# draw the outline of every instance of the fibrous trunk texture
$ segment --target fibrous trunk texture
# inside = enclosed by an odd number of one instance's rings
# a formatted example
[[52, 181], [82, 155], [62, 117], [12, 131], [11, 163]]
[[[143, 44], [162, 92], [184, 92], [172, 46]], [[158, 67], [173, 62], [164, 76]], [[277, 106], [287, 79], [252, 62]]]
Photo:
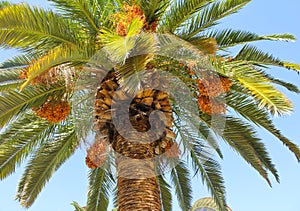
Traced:
[[[174, 146], [177, 146], [174, 141], [176, 137], [171, 128], [173, 120], [171, 106], [169, 96], [166, 92], [152, 88], [144, 89], [138, 92], [136, 96], [132, 97], [122, 91], [117, 90], [119, 86], [117, 74], [113, 71], [110, 71], [97, 88], [95, 106], [95, 129], [97, 136], [102, 141], [96, 141], [92, 147], [88, 150], [87, 163], [92, 169], [103, 166], [103, 152], [101, 159], [100, 157], [103, 141], [111, 145], [116, 154], [116, 162], [118, 177], [118, 207], [119, 211], [139, 210], [152, 211], [161, 211], [161, 206], [160, 191], [156, 175], [156, 164], [154, 158], [165, 153], [166, 157], [178, 157], [179, 150], [168, 150]], [[155, 121], [152, 125], [149, 118], [153, 112], [160, 121]], [[149, 130], [154, 131], [164, 131], [160, 133], [153, 133], [149, 135]], [[117, 128], [114, 122], [121, 126], [121, 132]], [[128, 110], [122, 108], [128, 104]], [[93, 160], [102, 161], [94, 164]], [[153, 136], [151, 140], [149, 142], [149, 136]], [[117, 101], [116, 106], [111, 106]], [[127, 118], [129, 122], [123, 120]], [[156, 113], [153, 111], [161, 111]], [[99, 159], [96, 155], [99, 154]]]

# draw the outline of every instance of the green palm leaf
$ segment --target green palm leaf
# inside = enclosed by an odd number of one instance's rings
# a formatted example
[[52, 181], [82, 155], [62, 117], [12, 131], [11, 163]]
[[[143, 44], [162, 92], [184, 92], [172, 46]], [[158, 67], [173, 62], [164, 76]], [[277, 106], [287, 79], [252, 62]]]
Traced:
[[161, 175], [157, 177], [158, 179], [158, 183], [159, 183], [162, 205], [163, 209], [161, 210], [166, 211], [172, 211], [172, 201], [171, 186], [165, 180], [163, 175]]
[[38, 107], [47, 100], [49, 96], [53, 96], [54, 95], [58, 96], [62, 96], [65, 92], [66, 87], [62, 84], [63, 85], [56, 84], [58, 85], [50, 86], [32, 87], [30, 86], [26, 87], [21, 93], [15, 90], [7, 92], [1, 94], [0, 99], [0, 126], [4, 126], [11, 119], [15, 116], [17, 116], [29, 108]]
[[12, 81], [19, 80], [19, 77], [20, 69], [0, 69], [0, 83]]
[[226, 98], [226, 104], [232, 108], [237, 112], [239, 113], [248, 120], [251, 121], [257, 125], [262, 127], [268, 131], [276, 137], [293, 152], [296, 157], [299, 162], [300, 160], [300, 151], [297, 145], [293, 143], [281, 133], [281, 131], [277, 129], [276, 128], [273, 124], [267, 112], [259, 108], [256, 104], [254, 100], [248, 97], [248, 96], [238, 92], [230, 92]]
[[85, 209], [81, 207], [78, 203], [74, 201], [74, 202], [70, 204], [73, 205], [75, 209], [75, 211], [87, 211]]
[[222, 30], [214, 31], [210, 32], [206, 35], [204, 36], [209, 37], [214, 37], [219, 45], [219, 49], [224, 49], [238, 45], [251, 42], [263, 40], [280, 41], [295, 41], [296, 38], [293, 35], [289, 34], [283, 34], [267, 35], [261, 36], [251, 32], [247, 31], [239, 30], [228, 29], [224, 29]]
[[57, 130], [49, 140], [41, 146], [33, 156], [29, 162], [19, 184], [18, 189], [18, 193], [16, 197], [21, 203], [25, 207], [30, 207], [36, 199], [38, 195], [54, 173], [69, 157], [73, 155], [79, 143], [72, 125], [63, 125], [59, 126]]
[[37, 58], [29, 54], [20, 54], [22, 55], [18, 55], [1, 63], [0, 68], [1, 69], [7, 69], [18, 68], [22, 68], [30, 64], [33, 59], [35, 59]]
[[21, 118], [15, 121], [9, 125], [0, 132], [0, 180], [5, 178], [15, 171], [15, 170], [36, 148], [48, 138], [48, 134], [53, 130], [54, 126], [48, 122], [37, 117], [33, 114], [26, 114]]
[[210, 119], [205, 115], [201, 115], [200, 119], [206, 123], [209, 127], [213, 129], [215, 133], [221, 137], [224, 140], [236, 151], [254, 168], [259, 172], [259, 173], [268, 183], [271, 187], [270, 179], [269, 181], [267, 169], [273, 174], [277, 181], [279, 181], [279, 177], [275, 168], [271, 161], [263, 143], [261, 141], [257, 136], [254, 130], [250, 125], [243, 122], [239, 119], [230, 116], [226, 117], [226, 123], [225, 127], [222, 132], [212, 124]]
[[204, 30], [213, 26], [217, 24], [218, 23], [217, 21], [227, 16], [237, 12], [239, 10], [251, 1], [249, 0], [225, 0], [223, 1], [216, 1], [203, 9], [195, 16], [192, 19], [187, 27], [183, 28], [183, 30], [179, 32], [179, 36], [183, 37], [184, 39], [188, 39], [196, 35]]
[[239, 86], [245, 87], [247, 91], [247, 94], [252, 95], [259, 103], [259, 107], [267, 109], [273, 115], [284, 115], [289, 113], [294, 109], [292, 104], [285, 95], [274, 87], [269, 79], [265, 77], [263, 73], [259, 70], [258, 70], [251, 66], [242, 62], [236, 62], [230, 62], [225, 65], [225, 69], [228, 69], [229, 74], [231, 74], [236, 81]]
[[12, 82], [8, 82], [0, 83], [0, 93], [3, 92], [11, 91], [12, 90], [16, 90], [21, 86], [22, 82], [20, 81], [14, 81]]
[[268, 79], [272, 81], [272, 83], [285, 87], [286, 89], [292, 92], [294, 92], [298, 94], [300, 94], [300, 90], [295, 84], [289, 83], [279, 79], [273, 77], [269, 75], [265, 75], [265, 77], [269, 78]]
[[175, 32], [176, 29], [182, 24], [186, 21], [194, 14], [198, 12], [206, 5], [214, 1], [215, 0], [180, 0], [178, 1], [173, 1], [169, 8], [168, 8], [166, 13], [163, 18], [163, 21], [158, 25], [160, 25], [160, 29], [159, 30], [163, 32]]
[[245, 45], [234, 59], [234, 60], [238, 60], [247, 61], [247, 63], [249, 63], [260, 66], [265, 65], [270, 65], [274, 66], [285, 67], [285, 68], [295, 70], [299, 72], [300, 71], [300, 67], [298, 64], [294, 64], [289, 62], [281, 61], [280, 59], [276, 58], [270, 54], [268, 53], [266, 53], [260, 50], [256, 47], [248, 45]]
[[185, 124], [179, 122], [175, 122], [176, 129], [177, 129], [182, 140], [185, 148], [189, 153], [192, 161], [193, 167], [196, 173], [201, 175], [202, 180], [207, 186], [218, 205], [222, 210], [226, 206], [224, 181], [221, 172], [221, 168], [217, 161], [213, 160], [213, 153], [214, 149], [211, 149], [205, 144], [201, 141], [197, 135], [193, 133], [193, 130], [189, 121], [183, 121], [187, 123]]
[[0, 69], [0, 93], [3, 92], [5, 92], [13, 90], [17, 90], [20, 86], [22, 82], [19, 78], [20, 69]]
[[192, 192], [191, 187], [190, 174], [188, 168], [187, 168], [185, 163], [181, 161], [179, 161], [179, 162], [171, 171], [171, 179], [175, 189], [175, 193], [176, 193], [179, 204], [179, 205], [183, 211], [187, 211], [191, 208]]
[[13, 5], [0, 10], [0, 42], [2, 46], [7, 46], [15, 48], [21, 48], [26, 50], [31, 49], [38, 49], [43, 48], [50, 49], [61, 44], [72, 46], [79, 42], [76, 38], [76, 33], [70, 26], [70, 22], [66, 20], [60, 16], [50, 11], [45, 11], [41, 9], [32, 8], [28, 5], [24, 4], [20, 4], [18, 5]]
[[91, 170], [88, 177], [89, 177], [89, 189], [88, 194], [87, 211], [102, 210], [107, 210], [109, 202], [109, 193], [111, 190], [113, 184], [113, 180], [112, 175], [104, 169], [102, 168], [98, 168], [94, 170]]
[[260, 72], [265, 78], [269, 79], [272, 83], [283, 87], [290, 91], [298, 94], [300, 93], [300, 89], [295, 84], [287, 82], [277, 78], [275, 78], [269, 74], [268, 74], [262, 70], [260, 70]]
[[101, 1], [94, 1], [76, 0], [72, 1], [64, 0], [49, 0], [55, 3], [54, 6], [60, 10], [64, 15], [68, 17], [72, 20], [76, 20], [79, 22], [76, 24], [81, 24], [87, 26], [89, 30], [90, 30], [95, 33], [97, 33], [99, 29], [100, 26], [98, 25], [99, 19], [98, 21], [100, 11], [103, 10], [100, 5]]
[[143, 11], [146, 17], [148, 22], [156, 21], [156, 19], [159, 19], [164, 13], [166, 9], [170, 4], [170, 1], [166, 0], [140, 0], [140, 7]]

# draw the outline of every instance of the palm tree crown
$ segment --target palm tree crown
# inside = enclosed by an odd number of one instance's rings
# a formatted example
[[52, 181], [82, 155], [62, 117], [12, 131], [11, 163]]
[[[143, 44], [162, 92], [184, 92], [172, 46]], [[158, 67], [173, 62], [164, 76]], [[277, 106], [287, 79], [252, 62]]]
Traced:
[[[91, 131], [95, 134], [95, 141], [88, 146], [86, 162], [90, 168], [87, 210], [107, 210], [111, 193], [116, 194], [115, 206], [124, 211], [131, 206], [138, 210], [149, 210], [153, 204], [153, 210], [172, 210], [172, 187], [174, 187], [180, 207], [185, 211], [191, 208], [192, 190], [190, 182], [192, 173], [200, 175], [221, 210], [226, 206], [225, 189], [220, 167], [214, 156], [223, 157], [217, 141], [223, 139], [270, 184], [269, 171], [279, 182], [279, 175], [254, 127], [256, 125], [271, 133], [280, 141], [300, 160], [299, 148], [279, 131], [272, 122], [272, 116], [283, 116], [293, 111], [293, 103], [273, 85], [278, 85], [296, 93], [300, 93], [296, 86], [266, 73], [265, 69], [271, 66], [277, 66], [300, 72], [300, 65], [284, 61], [260, 50], [250, 43], [261, 40], [278, 41], [294, 41], [295, 37], [289, 34], [258, 35], [252, 32], [228, 29], [219, 30], [216, 26], [219, 20], [237, 12], [251, 0], [131, 0], [127, 1], [111, 0], [50, 0], [56, 10], [46, 10], [25, 4], [0, 3], [0, 43], [3, 48], [15, 48], [21, 50], [21, 54], [3, 63], [0, 68], [0, 128], [0, 179], [4, 179], [13, 173], [20, 164], [27, 162], [24, 173], [19, 183], [16, 197], [22, 206], [30, 207], [56, 170], [75, 153], [79, 145], [86, 141]], [[147, 174], [154, 175], [146, 179], [125, 177], [129, 172], [137, 169], [128, 159], [142, 159], [147, 168]], [[130, 124], [123, 124], [123, 130], [118, 129], [126, 100], [128, 107]], [[151, 125], [151, 113], [155, 113], [164, 125]], [[155, 141], [134, 143], [135, 139], [146, 139], [155, 135]], [[240, 50], [236, 55], [231, 55], [227, 49], [237, 46]], [[138, 131], [141, 136], [129, 135], [133, 131]], [[121, 106], [114, 105], [116, 99], [122, 102]], [[124, 131], [132, 141], [121, 136]], [[113, 175], [114, 169], [118, 170], [118, 175]], [[144, 199], [136, 201], [135, 196]], [[163, 90], [166, 83], [170, 86]], [[112, 114], [118, 114], [116, 120]], [[138, 188], [137, 183], [143, 188]]]

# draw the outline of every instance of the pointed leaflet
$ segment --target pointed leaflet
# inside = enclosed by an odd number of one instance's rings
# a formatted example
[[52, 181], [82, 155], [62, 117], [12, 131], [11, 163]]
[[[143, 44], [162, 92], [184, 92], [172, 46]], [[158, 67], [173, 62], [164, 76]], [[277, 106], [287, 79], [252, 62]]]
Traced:
[[289, 100], [284, 94], [274, 87], [270, 80], [266, 77], [264, 75], [260, 70], [247, 63], [243, 61], [234, 61], [232, 62], [226, 62], [222, 64], [217, 68], [234, 78], [236, 83], [245, 88], [246, 88], [248, 94], [254, 97], [259, 104], [259, 107], [267, 109], [274, 116], [278, 115], [282, 115], [290, 113], [293, 109], [293, 105]]
[[277, 171], [272, 163], [268, 153], [266, 150], [265, 146], [259, 138], [258, 138], [256, 133], [252, 126], [246, 123], [239, 119], [230, 116], [226, 116], [226, 124], [224, 129], [216, 128], [216, 119], [213, 125], [209, 116], [201, 113], [199, 120], [205, 122], [211, 129], [227, 143], [247, 161], [251, 166], [257, 170], [260, 174], [268, 183], [271, 186], [267, 170], [268, 170], [273, 174], [277, 181], [279, 181], [279, 177]]
[[159, 30], [162, 32], [169, 32], [174, 33], [177, 28], [186, 21], [194, 14], [198, 12], [200, 10], [206, 5], [213, 1], [214, 0], [181, 0], [177, 1], [173, 1], [170, 5], [163, 17], [161, 23], [159, 23]]
[[196, 173], [200, 175], [204, 184], [207, 186], [213, 197], [221, 210], [226, 206], [224, 181], [222, 176], [221, 169], [220, 165], [213, 158], [212, 150], [202, 142], [205, 142], [199, 140], [199, 137], [192, 135], [190, 124], [186, 124], [180, 123], [176, 121], [175, 125], [183, 142], [185, 149], [191, 154], [187, 156], [191, 156], [193, 166]]
[[238, 60], [247, 61], [248, 65], [249, 63], [260, 66], [261, 65], [268, 65], [282, 67], [294, 70], [298, 72], [300, 71], [300, 65], [284, 61], [279, 60], [281, 59], [276, 58], [272, 55], [264, 52], [258, 49], [257, 47], [249, 45], [245, 45], [239, 52], [238, 54], [234, 59], [234, 60]]
[[19, 76], [20, 70], [18, 69], [12, 69], [8, 70], [4, 69], [1, 70], [0, 68], [0, 93], [3, 92], [5, 92], [15, 90], [21, 85], [21, 79], [20, 81]]
[[19, 77], [20, 69], [0, 69], [0, 83], [7, 82], [11, 81], [20, 80]]
[[112, 175], [103, 168], [96, 168], [98, 169], [90, 170], [89, 175], [89, 187], [88, 194], [87, 211], [103, 210], [107, 210], [107, 209], [109, 202], [109, 193], [112, 189], [111, 190], [113, 183]]
[[102, 1], [97, 1], [75, 0], [71, 1], [67, 0], [49, 0], [55, 3], [55, 7], [62, 11], [64, 14], [72, 20], [77, 20], [78, 24], [87, 26], [89, 29], [95, 33], [97, 32], [100, 26], [98, 25], [99, 19], [98, 21], [99, 14], [97, 14], [103, 10], [103, 9], [99, 3]]
[[205, 37], [214, 37], [219, 45], [219, 49], [225, 49], [229, 47], [231, 47], [242, 44], [261, 40], [282, 41], [295, 41], [295, 37], [293, 35], [289, 34], [285, 34], [265, 35], [258, 35], [254, 33], [248, 31], [238, 30], [228, 29], [224, 29], [222, 30], [218, 30], [212, 31], [208, 33], [204, 33]]
[[83, 209], [78, 203], [74, 201], [74, 202], [70, 204], [73, 205], [75, 209], [75, 211], [86, 211], [84, 207]]
[[281, 80], [282, 79], [275, 78], [272, 76], [262, 71], [260, 71], [264, 76], [265, 77], [271, 81], [273, 83], [281, 86], [292, 92], [296, 92], [294, 93], [300, 94], [300, 89], [294, 84]]
[[49, 141], [41, 146], [34, 155], [33, 155], [25, 169], [25, 171], [20, 181], [18, 188], [18, 193], [16, 197], [23, 207], [29, 208], [33, 204], [37, 197], [51, 177], [59, 168], [64, 162], [72, 156], [76, 149], [79, 143], [75, 133], [74, 128], [71, 123], [69, 126], [68, 124], [64, 125], [62, 123], [55, 132]]
[[148, 22], [150, 21], [154, 21], [160, 18], [163, 14], [168, 6], [170, 5], [171, 1], [167, 0], [140, 0], [140, 7], [143, 11], [145, 15]]
[[20, 114], [26, 110], [33, 107], [38, 107], [47, 100], [49, 96], [54, 96], [52, 95], [61, 96], [64, 94], [66, 89], [65, 85], [60, 85], [58, 84], [54, 86], [36, 87], [27, 86], [21, 93], [15, 90], [3, 93], [0, 96], [0, 126], [4, 126], [11, 118]]
[[44, 48], [50, 49], [61, 44], [63, 44], [71, 46], [76, 45], [77, 42], [75, 28], [70, 26], [70, 22], [58, 15], [50, 11], [46, 11], [42, 9], [34, 8], [24, 3], [22, 4], [14, 5], [3, 8], [0, 12], [0, 42], [2, 46], [7, 46], [15, 48], [20, 48], [26, 50], [37, 48]]
[[174, 186], [178, 201], [182, 211], [188, 211], [191, 207], [192, 195], [191, 180], [189, 171], [185, 163], [181, 161], [179, 161], [179, 162], [171, 171], [171, 179]]
[[165, 180], [163, 175], [161, 175], [157, 177], [160, 189], [161, 198], [162, 208], [163, 211], [172, 211], [172, 201], [171, 186]]
[[15, 171], [15, 169], [23, 163], [28, 156], [30, 156], [41, 143], [45, 142], [49, 134], [55, 127], [47, 121], [43, 120], [31, 113], [29, 114], [25, 114], [22, 118], [18, 119], [11, 123], [0, 132], [0, 180], [5, 178]]
[[211, 27], [217, 24], [217, 21], [227, 16], [237, 12], [239, 10], [251, 1], [252, 0], [226, 0], [222, 1], [215, 1], [202, 9], [197, 15], [192, 18], [188, 26], [182, 29], [184, 30], [180, 31], [179, 31], [178, 35], [183, 38], [185, 39], [189, 39], [195, 36], [206, 29]]
[[30, 64], [33, 59], [37, 59], [35, 58], [37, 57], [30, 54], [23, 54], [15, 56], [13, 58], [6, 60], [0, 65], [0, 69], [4, 69], [19, 68], [24, 68], [28, 65]]
[[243, 94], [236, 91], [234, 92], [230, 92], [227, 97], [226, 102], [226, 104], [232, 108], [239, 113], [248, 120], [251, 121], [257, 125], [262, 127], [268, 131], [276, 137], [286, 146], [293, 152], [299, 162], [300, 160], [300, 151], [298, 146], [292, 142], [281, 133], [281, 131], [276, 128], [270, 118], [267, 112], [261, 109], [259, 109], [254, 100]]

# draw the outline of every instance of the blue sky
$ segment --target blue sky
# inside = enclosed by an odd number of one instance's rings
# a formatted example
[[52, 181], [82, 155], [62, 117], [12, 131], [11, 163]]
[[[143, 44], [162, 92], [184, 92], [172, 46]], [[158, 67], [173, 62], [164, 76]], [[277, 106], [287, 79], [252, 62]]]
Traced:
[[[266, 183], [252, 168], [227, 146], [223, 144], [224, 161], [221, 161], [227, 190], [227, 197], [228, 203], [234, 211], [263, 211], [267, 210], [278, 211], [284, 210], [289, 211], [300, 211], [300, 167], [293, 155], [277, 140], [266, 132], [260, 130], [260, 135], [266, 144], [280, 174], [281, 179], [281, 183], [277, 184], [273, 179], [273, 188], [270, 188]], [[257, 46], [285, 60], [292, 61], [300, 64], [300, 28], [299, 26], [300, 14], [299, 12], [300, 4], [299, 0], [287, 0], [283, 1], [265, 0], [251, 0], [253, 1], [238, 13], [224, 20], [221, 26], [248, 30], [259, 34], [290, 33], [294, 34], [299, 40], [293, 43], [277, 42], [258, 42]], [[70, 211], [74, 209], [69, 205], [73, 200], [78, 202], [83, 205], [86, 199], [87, 182], [86, 180], [87, 170], [84, 163], [85, 151], [79, 149], [75, 156], [70, 159], [53, 177], [29, 211]], [[20, 168], [10, 177], [0, 182], [0, 211], [18, 211], [23, 209], [14, 200], [17, 186], [17, 182], [21, 176], [22, 169]], [[299, 124], [300, 116], [300, 96], [288, 93], [295, 106], [295, 111], [292, 115], [276, 119], [276, 126], [282, 130], [284, 134], [300, 146], [300, 128]], [[268, 71], [276, 76], [287, 80], [296, 84], [300, 87], [300, 76], [294, 72], [278, 68], [273, 68]], [[193, 179], [194, 196], [194, 200], [200, 197], [207, 196], [206, 187], [202, 185], [201, 180]], [[0, 62], [16, 53], [13, 51], [6, 51], [0, 50]], [[25, 1], [36, 5], [43, 6], [47, 3], [42, 0]], [[180, 210], [176, 206], [175, 211]]]

